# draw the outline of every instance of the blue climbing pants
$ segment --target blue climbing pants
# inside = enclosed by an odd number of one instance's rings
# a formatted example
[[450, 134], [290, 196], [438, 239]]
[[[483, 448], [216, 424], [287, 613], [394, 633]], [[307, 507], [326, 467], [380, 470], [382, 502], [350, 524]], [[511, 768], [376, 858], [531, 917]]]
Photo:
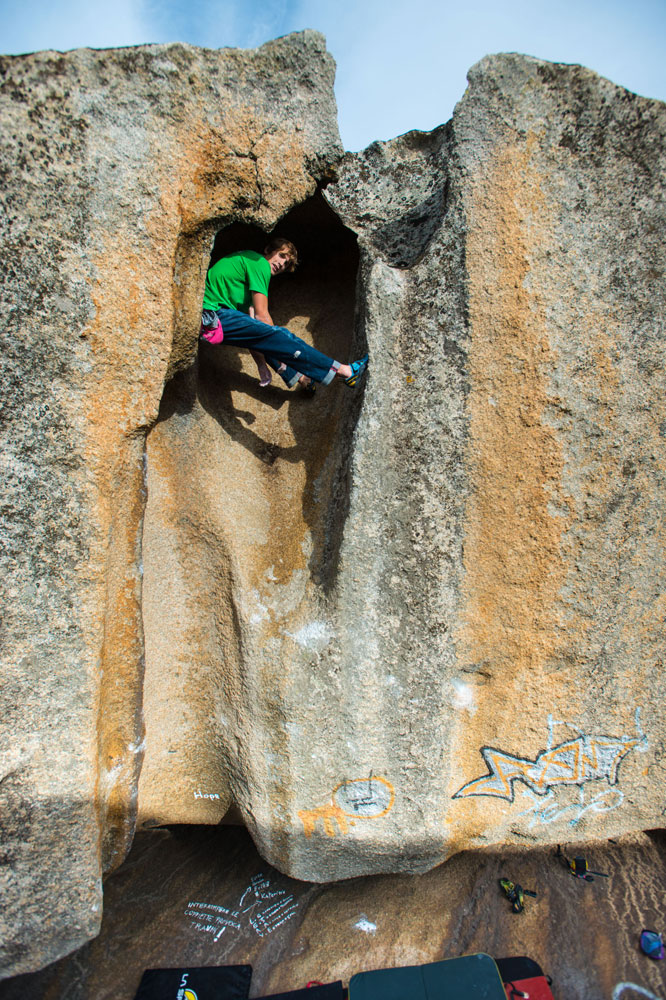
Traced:
[[335, 377], [339, 362], [325, 355], [309, 345], [285, 328], [265, 324], [237, 310], [221, 308], [215, 312], [222, 324], [225, 343], [253, 349], [263, 353], [269, 362], [285, 363], [295, 375], [299, 372], [324, 385], [329, 384]]

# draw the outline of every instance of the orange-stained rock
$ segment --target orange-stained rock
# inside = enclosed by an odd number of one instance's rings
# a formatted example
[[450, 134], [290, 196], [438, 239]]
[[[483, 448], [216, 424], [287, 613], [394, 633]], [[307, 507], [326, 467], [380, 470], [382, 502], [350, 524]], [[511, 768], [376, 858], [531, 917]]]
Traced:
[[146, 431], [156, 422], [166, 380], [195, 359], [203, 281], [215, 231], [233, 222], [250, 223], [268, 232], [288, 209], [312, 195], [340, 155], [332, 85], [335, 68], [320, 35], [306, 31], [247, 52], [202, 50], [178, 44], [104, 51], [48, 52], [0, 59], [2, 132], [3, 411], [5, 415], [2, 560], [5, 673], [0, 698], [3, 747], [0, 794], [3, 852], [0, 928], [0, 975], [35, 968], [76, 947], [97, 933], [101, 914], [101, 873], [121, 862], [131, 843], [136, 818], [137, 784], [144, 750], [142, 565]]
[[[587, 71], [503, 55], [479, 63], [451, 123], [429, 134], [413, 133], [346, 157], [324, 195], [349, 229], [345, 232], [314, 198], [280, 224], [302, 250], [302, 269], [273, 283], [274, 316], [342, 361], [370, 347], [367, 385], [353, 396], [340, 384], [318, 390], [313, 401], [278, 386], [259, 390], [252, 360], [225, 347], [201, 349], [197, 367], [170, 383], [147, 447], [148, 502], [144, 538], [144, 579], [146, 756], [139, 787], [140, 823], [219, 822], [230, 808], [245, 821], [264, 857], [288, 875], [319, 882], [371, 873], [424, 870], [466, 847], [497, 843], [554, 843], [574, 833], [595, 838], [662, 824], [663, 528], [664, 471], [660, 288], [639, 276], [664, 259], [659, 226], [665, 193], [657, 149], [666, 129], [665, 105], [634, 97]], [[220, 253], [253, 233], [222, 233]], [[640, 365], [645, 409], [642, 417], [633, 374]], [[636, 280], [619, 282], [617, 260]], [[356, 250], [352, 233], [358, 236], [360, 265], [355, 293]]]
[[[346, 648], [340, 694], [354, 703], [349, 731], [359, 743], [358, 770], [377, 769], [395, 788], [395, 807], [374, 829], [390, 864], [417, 867], [475, 844], [554, 843], [575, 835], [598, 838], [663, 825], [664, 519], [666, 409], [664, 390], [663, 142], [666, 135], [666, 106], [628, 93], [583, 69], [511, 55], [485, 58], [469, 72], [469, 87], [449, 124], [431, 134], [413, 133], [348, 156], [326, 197], [359, 238], [371, 371], [355, 438], [350, 508], [341, 552], [340, 617], [364, 623], [359, 636]], [[330, 766], [351, 774], [352, 762], [341, 740], [330, 744]]]
[[[600, 839], [663, 825], [665, 392], [663, 384], [665, 105], [631, 95], [585, 70], [512, 55], [481, 60], [450, 124], [347, 155], [322, 199], [340, 156], [332, 92], [333, 68], [320, 36], [306, 31], [247, 53], [203, 51], [180, 45], [2, 59], [3, 157], [13, 174], [4, 196], [2, 265], [7, 287], [3, 390], [8, 424], [3, 523], [7, 681], [0, 695], [6, 753], [0, 784], [5, 857], [2, 925], [4, 974], [36, 968], [88, 940], [100, 926], [101, 872], [119, 865], [140, 826], [243, 820], [265, 860], [290, 877], [318, 883], [377, 873], [417, 874], [470, 847]], [[309, 398], [278, 383], [262, 391], [247, 353], [196, 344], [202, 287], [214, 233], [216, 254], [244, 245], [260, 249], [277, 221], [301, 251], [301, 268], [271, 285], [272, 316], [341, 362], [370, 349], [370, 375], [356, 392], [338, 382]]]

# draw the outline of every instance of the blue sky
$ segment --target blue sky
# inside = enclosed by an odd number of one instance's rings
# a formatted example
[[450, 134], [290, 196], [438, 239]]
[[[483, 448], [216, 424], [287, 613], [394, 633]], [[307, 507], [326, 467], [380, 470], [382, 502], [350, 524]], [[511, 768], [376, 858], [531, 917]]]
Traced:
[[119, 0], [99, 5], [90, 0], [0, 0], [0, 52], [18, 53], [50, 48], [64, 50], [82, 46], [107, 47], [155, 42], [183, 41], [213, 48], [229, 46], [252, 47], [291, 31], [312, 27], [323, 32], [338, 66], [336, 85], [341, 136], [347, 149], [360, 149], [375, 139], [387, 139], [413, 128], [428, 129], [448, 120], [466, 85], [466, 70], [485, 54], [515, 50], [554, 61], [580, 63], [642, 95], [666, 100], [666, 0], [558, 0], [347, 0]]

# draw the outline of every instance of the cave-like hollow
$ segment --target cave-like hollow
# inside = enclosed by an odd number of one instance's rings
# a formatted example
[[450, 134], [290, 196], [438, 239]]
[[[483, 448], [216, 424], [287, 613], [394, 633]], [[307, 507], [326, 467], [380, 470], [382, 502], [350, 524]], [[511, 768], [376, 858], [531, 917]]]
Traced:
[[[261, 388], [250, 352], [225, 344], [214, 347], [201, 342], [196, 363], [175, 375], [165, 387], [159, 418], [147, 439], [147, 501], [143, 535], [143, 583], [145, 756], [139, 784], [138, 825], [214, 823], [236, 816], [248, 786], [262, 786], [252, 728], [260, 718], [271, 743], [271, 718], [281, 713], [280, 671], [291, 623], [325, 601], [335, 583], [339, 548], [347, 510], [349, 446], [362, 401], [362, 392], [353, 392], [338, 380], [310, 396], [298, 388], [289, 390], [276, 375], [270, 387]], [[268, 296], [272, 319], [343, 363], [365, 348], [356, 288], [359, 263], [357, 240], [318, 193], [288, 213], [270, 233], [235, 222], [216, 234], [211, 261], [235, 249], [263, 250], [269, 235], [282, 235], [297, 245], [300, 263], [296, 273], [273, 278]]]

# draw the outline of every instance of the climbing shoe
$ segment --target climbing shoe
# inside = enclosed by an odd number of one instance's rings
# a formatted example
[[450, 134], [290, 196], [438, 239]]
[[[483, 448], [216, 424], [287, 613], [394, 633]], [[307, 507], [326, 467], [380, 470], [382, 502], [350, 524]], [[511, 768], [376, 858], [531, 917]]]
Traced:
[[640, 946], [643, 952], [650, 957], [657, 960], [664, 958], [664, 951], [662, 935], [655, 931], [644, 929], [640, 936]]
[[368, 366], [369, 357], [366, 353], [364, 357], [350, 364], [352, 371], [352, 375], [344, 380], [345, 384], [351, 387], [355, 387], [366, 371]]
[[524, 896], [527, 895], [536, 898], [536, 893], [532, 891], [524, 889], [518, 884], [506, 879], [499, 879], [500, 886], [504, 892], [512, 906], [512, 911], [518, 913], [524, 911]]

